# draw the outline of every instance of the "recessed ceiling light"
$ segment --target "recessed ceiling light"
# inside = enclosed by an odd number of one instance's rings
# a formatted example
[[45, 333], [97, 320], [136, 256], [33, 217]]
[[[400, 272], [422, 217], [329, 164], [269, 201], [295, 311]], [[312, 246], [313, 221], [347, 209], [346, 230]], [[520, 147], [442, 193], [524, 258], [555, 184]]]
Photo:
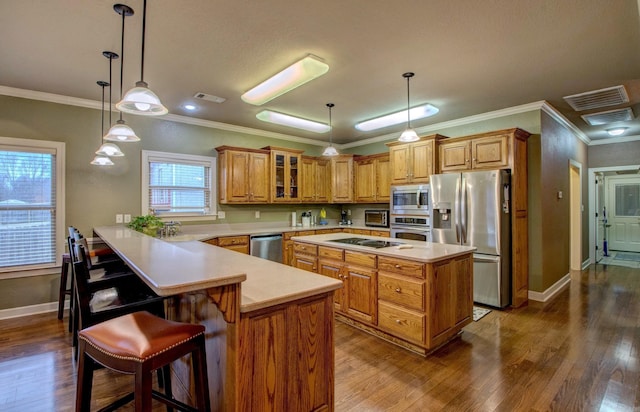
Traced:
[[[359, 123], [355, 125], [355, 128], [361, 131], [370, 131], [406, 122], [407, 120], [407, 110], [401, 111], [386, 115]], [[409, 109], [409, 113], [411, 120], [416, 120], [432, 116], [438, 113], [439, 109], [430, 104], [426, 104]]]
[[309, 55], [290, 66], [246, 92], [241, 97], [243, 101], [255, 105], [261, 105], [324, 74], [329, 70], [329, 66], [314, 55]]
[[606, 130], [609, 135], [612, 136], [618, 136], [624, 134], [628, 127], [618, 127], [614, 128], [611, 128]]
[[183, 107], [187, 110], [192, 111], [196, 109], [196, 106], [192, 104], [185, 104]]
[[330, 130], [329, 125], [309, 120], [296, 117], [289, 115], [268, 110], [264, 110], [255, 115], [259, 120], [267, 122], [305, 130], [318, 133], [324, 133]]

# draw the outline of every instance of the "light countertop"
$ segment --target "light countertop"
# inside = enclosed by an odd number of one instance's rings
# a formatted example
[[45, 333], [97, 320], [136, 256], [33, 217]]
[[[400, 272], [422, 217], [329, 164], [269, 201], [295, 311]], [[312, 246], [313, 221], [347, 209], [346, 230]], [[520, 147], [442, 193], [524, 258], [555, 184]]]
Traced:
[[[474, 247], [436, 243], [403, 239], [399, 239], [386, 237], [379, 237], [347, 233], [335, 233], [331, 234], [325, 234], [305, 236], [295, 236], [291, 238], [295, 241], [301, 241], [313, 244], [335, 248], [352, 250], [397, 258], [408, 259], [427, 263], [431, 263], [446, 259], [471, 253], [477, 249]], [[337, 239], [353, 238], [354, 237], [381, 240], [403, 244], [411, 247], [405, 249], [397, 246], [393, 246], [381, 248], [375, 248], [335, 242], [330, 241]]]
[[121, 226], [110, 226], [93, 228], [97, 235], [109, 246], [160, 296], [168, 296], [241, 282], [241, 312], [247, 312], [335, 290], [343, 286], [341, 281], [277, 263], [210, 245], [195, 240], [176, 242], [169, 242], [148, 236]]

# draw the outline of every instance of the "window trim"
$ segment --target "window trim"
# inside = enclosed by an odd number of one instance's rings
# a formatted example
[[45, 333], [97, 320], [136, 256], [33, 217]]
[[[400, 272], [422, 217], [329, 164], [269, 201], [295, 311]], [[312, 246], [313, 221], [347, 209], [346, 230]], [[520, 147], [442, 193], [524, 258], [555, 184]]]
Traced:
[[208, 213], [180, 213], [176, 212], [170, 213], [163, 213], [161, 217], [173, 218], [174, 217], [189, 218], [186, 220], [209, 220], [217, 215], [217, 179], [216, 158], [208, 156], [185, 154], [145, 150], [141, 150], [141, 215], [149, 214], [149, 162], [152, 161], [164, 160], [168, 162], [183, 163], [188, 163], [193, 162], [201, 164], [207, 164], [209, 168], [210, 196], [209, 202], [210, 206]]
[[0, 278], [7, 278], [31, 276], [35, 276], [50, 273], [49, 269], [61, 267], [62, 261], [62, 255], [65, 251], [66, 239], [66, 228], [65, 221], [66, 217], [65, 208], [65, 188], [66, 180], [65, 175], [66, 155], [65, 151], [66, 145], [64, 142], [18, 138], [0, 136], [0, 149], [4, 147], [9, 147], [13, 150], [24, 148], [24, 152], [47, 149], [55, 152], [55, 171], [56, 175], [55, 204], [56, 221], [55, 236], [55, 250], [56, 257], [54, 263], [47, 264], [29, 265], [24, 266], [0, 269]]

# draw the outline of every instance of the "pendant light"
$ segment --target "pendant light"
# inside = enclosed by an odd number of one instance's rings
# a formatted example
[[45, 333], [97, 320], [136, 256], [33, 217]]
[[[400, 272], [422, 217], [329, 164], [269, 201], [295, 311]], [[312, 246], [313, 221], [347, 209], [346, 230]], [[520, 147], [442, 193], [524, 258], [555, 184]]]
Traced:
[[410, 88], [409, 86], [410, 78], [414, 76], [414, 73], [408, 72], [402, 75], [407, 81], [407, 128], [401, 135], [398, 140], [402, 142], [411, 142], [419, 140], [418, 136], [414, 129], [411, 128], [410, 121]]
[[332, 109], [335, 105], [332, 103], [327, 103], [326, 106], [328, 107], [329, 111], [329, 122], [330, 142], [329, 146], [325, 148], [322, 154], [324, 156], [335, 156], [339, 154], [338, 152], [332, 144], [332, 117], [331, 115]]
[[[108, 141], [125, 142], [136, 142], [141, 140], [135, 133], [132, 128], [125, 124], [125, 122], [122, 117], [122, 111], [120, 111], [119, 118], [114, 126], [112, 126], [104, 137], [104, 140]], [[125, 18], [127, 16], [132, 16], [134, 13], [133, 9], [126, 5], [120, 4], [115, 4], [114, 9], [118, 14], [122, 16], [121, 42], [120, 65], [120, 99], [122, 99], [123, 91], [123, 76], [124, 54], [124, 40]]]
[[[98, 155], [90, 162], [91, 165], [106, 166], [110, 166], [114, 164], [109, 157]], [[102, 97], [101, 120], [101, 137], [104, 133], [104, 87], [111, 85], [107, 82], [103, 81], [98, 81], [97, 83], [102, 89]]]
[[167, 114], [168, 112], [167, 108], [163, 106], [158, 96], [149, 89], [147, 84], [144, 80], [144, 65], [146, 18], [146, 9], [147, 1], [144, 0], [143, 7], [142, 39], [141, 60], [141, 79], [137, 82], [135, 87], [128, 91], [120, 102], [115, 107], [121, 111], [133, 114], [151, 116], [157, 116]]
[[[100, 147], [96, 152], [97, 155], [112, 157], [121, 157], [125, 155], [116, 144], [110, 143], [103, 143]], [[110, 66], [109, 73], [109, 125], [111, 125], [112, 117], [112, 99], [111, 101], [112, 93], [112, 89], [111, 85], [112, 77], [112, 63], [113, 59], [117, 59], [119, 57], [116, 53], [109, 51], [104, 51], [103, 55], [110, 60], [109, 61]]]

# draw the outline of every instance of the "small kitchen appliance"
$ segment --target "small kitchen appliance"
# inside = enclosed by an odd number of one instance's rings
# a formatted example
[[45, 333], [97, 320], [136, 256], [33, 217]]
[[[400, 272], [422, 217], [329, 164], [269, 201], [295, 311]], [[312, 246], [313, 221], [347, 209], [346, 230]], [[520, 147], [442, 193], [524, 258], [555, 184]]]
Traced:
[[365, 222], [365, 226], [376, 227], [389, 227], [389, 210], [364, 210]]

